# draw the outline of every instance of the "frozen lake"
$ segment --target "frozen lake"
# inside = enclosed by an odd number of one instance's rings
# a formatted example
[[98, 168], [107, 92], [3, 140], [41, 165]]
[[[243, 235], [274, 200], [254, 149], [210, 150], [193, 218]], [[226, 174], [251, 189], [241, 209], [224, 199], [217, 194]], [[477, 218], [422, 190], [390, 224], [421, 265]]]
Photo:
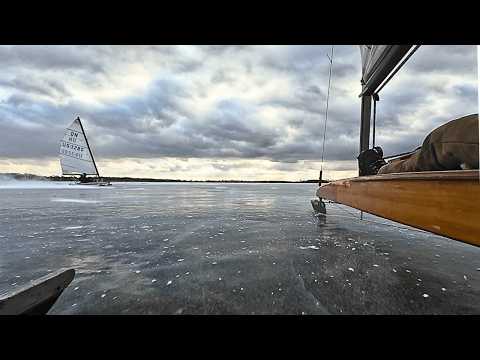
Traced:
[[361, 221], [357, 210], [335, 204], [327, 204], [328, 217], [322, 222], [312, 216], [311, 201], [317, 184], [142, 183], [115, 183], [110, 187], [94, 188], [44, 182], [14, 182], [0, 184], [0, 293], [11, 290], [60, 267], [76, 268], [76, 277], [51, 310], [53, 314], [480, 314], [480, 248], [450, 240], [367, 215]]

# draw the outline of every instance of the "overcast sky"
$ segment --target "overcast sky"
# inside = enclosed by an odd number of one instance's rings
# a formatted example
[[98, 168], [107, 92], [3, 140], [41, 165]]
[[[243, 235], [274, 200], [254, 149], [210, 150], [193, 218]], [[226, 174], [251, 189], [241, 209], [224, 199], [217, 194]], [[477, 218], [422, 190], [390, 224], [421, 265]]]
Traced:
[[[317, 178], [320, 164], [328, 73], [328, 46], [0, 46], [0, 172], [27, 172], [44, 175], [59, 175], [61, 171], [58, 159], [59, 142], [66, 128], [77, 115], [81, 117], [101, 175], [190, 179], [274, 179], [295, 180]], [[376, 143], [382, 146], [386, 155], [410, 150], [420, 145], [424, 137], [434, 128], [454, 118], [478, 112], [477, 61], [477, 46], [422, 46], [382, 92], [377, 112]], [[356, 175], [356, 158], [359, 146], [361, 64], [359, 47], [342, 45], [335, 48], [324, 170], [327, 179]]]

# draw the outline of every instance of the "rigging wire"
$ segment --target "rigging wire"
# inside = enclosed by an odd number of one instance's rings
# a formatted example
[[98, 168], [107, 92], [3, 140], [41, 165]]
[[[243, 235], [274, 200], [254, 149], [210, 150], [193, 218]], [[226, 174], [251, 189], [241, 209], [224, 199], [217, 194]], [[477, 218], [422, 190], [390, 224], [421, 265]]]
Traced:
[[374, 93], [372, 96], [373, 100], [373, 108], [374, 106], [373, 113], [373, 133], [372, 144], [372, 148], [375, 147], [375, 138], [376, 120], [376, 104], [379, 99], [378, 93]]
[[324, 157], [325, 143], [326, 137], [326, 133], [328, 117], [329, 101], [331, 82], [332, 73], [333, 61], [334, 49], [334, 45], [332, 45], [331, 50], [331, 54], [329, 57], [327, 53], [328, 58], [330, 63], [329, 72], [329, 78], [328, 85], [326, 102], [325, 119], [324, 126], [323, 139], [322, 150], [321, 161], [320, 178], [319, 185], [321, 185], [323, 169]]

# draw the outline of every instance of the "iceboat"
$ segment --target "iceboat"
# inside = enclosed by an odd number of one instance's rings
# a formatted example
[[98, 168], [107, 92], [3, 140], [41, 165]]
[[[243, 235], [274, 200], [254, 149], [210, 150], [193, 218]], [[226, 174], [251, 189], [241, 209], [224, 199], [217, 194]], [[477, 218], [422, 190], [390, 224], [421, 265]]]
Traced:
[[[59, 152], [62, 175], [80, 175], [80, 179], [76, 179], [71, 185], [93, 186], [110, 186], [111, 183], [102, 179], [99, 174], [98, 169], [85, 133], [81, 120], [78, 116], [66, 129], [64, 136], [61, 141]], [[89, 175], [93, 175], [93, 177], [86, 177]]]
[[[375, 148], [375, 130], [373, 130], [372, 149], [370, 149], [370, 133], [373, 102], [373, 129], [375, 129], [375, 110], [379, 92], [413, 54], [420, 45], [360, 45], [362, 66], [361, 111], [359, 168], [359, 176], [357, 177], [333, 181], [323, 184], [320, 173], [319, 187], [316, 192], [317, 198], [311, 201], [314, 210], [320, 213], [325, 213], [325, 205], [321, 199], [327, 199], [384, 218], [456, 240], [480, 247], [480, 189], [478, 157], [473, 167], [467, 168], [459, 167], [417, 171], [382, 173], [381, 168], [386, 165], [381, 148]], [[362, 154], [368, 153], [378, 157], [368, 164], [367, 169], [361, 161]], [[471, 143], [473, 150], [469, 147], [468, 154], [478, 153], [478, 135]], [[478, 128], [470, 134], [478, 134]], [[478, 114], [473, 114], [476, 118], [478, 125]], [[375, 169], [370, 172], [368, 166]]]

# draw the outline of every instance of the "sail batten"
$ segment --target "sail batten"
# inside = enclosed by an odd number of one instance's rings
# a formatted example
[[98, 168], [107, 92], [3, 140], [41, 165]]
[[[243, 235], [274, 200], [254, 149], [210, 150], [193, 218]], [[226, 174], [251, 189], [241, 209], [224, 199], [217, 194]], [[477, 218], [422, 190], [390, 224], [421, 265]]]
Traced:
[[89, 147], [87, 139], [79, 118], [77, 118], [70, 126], [66, 128], [64, 136], [61, 141], [59, 150], [60, 160], [63, 175], [72, 175], [81, 174], [94, 175], [99, 176], [98, 171]]

